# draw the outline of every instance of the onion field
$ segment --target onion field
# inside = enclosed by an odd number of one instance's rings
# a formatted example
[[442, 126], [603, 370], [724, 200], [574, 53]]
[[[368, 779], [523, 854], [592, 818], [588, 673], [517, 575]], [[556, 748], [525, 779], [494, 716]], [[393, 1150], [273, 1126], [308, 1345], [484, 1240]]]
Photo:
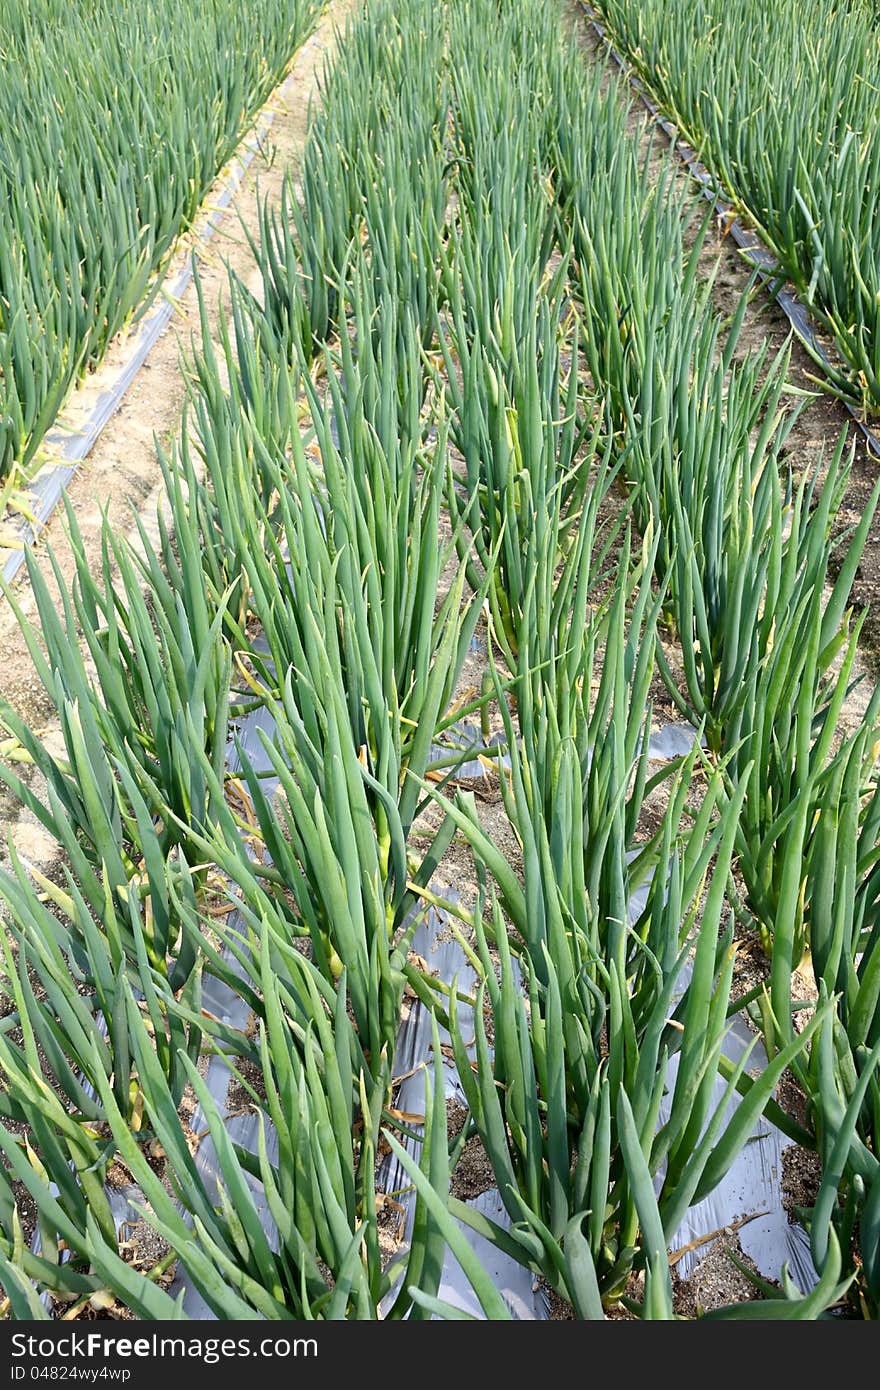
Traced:
[[[715, 220], [658, 142], [646, 147], [623, 88], [589, 66], [572, 12], [549, 0], [362, 0], [322, 78], [303, 153], [261, 212], [254, 279], [231, 275], [219, 342], [206, 329], [187, 351], [188, 402], [177, 441], [160, 453], [165, 495], [158, 531], [139, 521], [132, 541], [105, 523], [97, 564], [67, 506], [73, 582], [51, 546], [27, 553], [27, 590], [6, 589], [57, 735], [0, 698], [0, 778], [5, 796], [59, 844], [59, 872], [45, 875], [11, 844], [0, 878], [0, 1281], [8, 1320], [127, 1316], [143, 1320], [875, 1319], [880, 1312], [880, 692], [864, 663], [852, 588], [875, 531], [880, 482], [852, 525], [839, 522], [854, 463], [843, 419], [821, 458], [804, 466], [789, 445], [809, 397], [791, 384], [791, 350], [745, 340], [753, 280], [728, 312], [714, 296]], [[208, 28], [192, 25], [187, 1], [74, 8], [0, 3], [13, 83], [0, 94], [0, 182], [19, 170], [0, 206], [0, 338], [5, 470], [27, 465], [69, 385], [143, 300], [175, 237], [315, 16], [304, 1], [213, 7]], [[878, 403], [878, 285], [866, 104], [879, 53], [860, 38], [869, 7], [826, 3], [838, 35], [816, 74], [787, 72], [789, 4], [657, 5], [604, 0], [601, 8], [745, 207], [841, 347], [839, 390]], [[781, 1225], [793, 1251], [770, 1269], [745, 1258], [747, 1226], [766, 1212], [724, 1207], [731, 1177], [768, 1138], [814, 1174], [814, 1188]], [[754, 35], [779, 85], [737, 144], [706, 98]], [[685, 1302], [687, 1271], [713, 1239], [741, 1228], [728, 1295]], [[64, 45], [88, 52], [95, 76], [56, 101]], [[825, 161], [830, 112], [853, 131]], [[689, 34], [700, 15], [719, 32], [705, 50]], [[110, 128], [101, 117], [116, 86], [128, 93]]]
[[633, 4], [630, 0], [596, 0], [594, 8], [609, 20], [614, 38], [706, 161], [719, 183], [751, 218], [778, 259], [783, 278], [791, 280], [836, 345], [837, 356], [828, 373], [829, 385], [874, 417], [880, 410], [880, 133], [878, 126], [880, 52], [876, 6], [868, 0], [825, 0], [809, 6], [786, 0], [768, 6], [749, 0]]
[[190, 223], [220, 168], [228, 160], [252, 116], [273, 90], [310, 26], [316, 8], [305, 0], [261, 0], [242, 6], [225, 2], [207, 7], [184, 0], [142, 5], [126, 0], [91, 0], [73, 5], [59, 0], [3, 0], [0, 10], [3, 81], [0, 93], [0, 496], [4, 504], [22, 482], [72, 385], [100, 358], [108, 343], [160, 287], [160, 272], [177, 234]]

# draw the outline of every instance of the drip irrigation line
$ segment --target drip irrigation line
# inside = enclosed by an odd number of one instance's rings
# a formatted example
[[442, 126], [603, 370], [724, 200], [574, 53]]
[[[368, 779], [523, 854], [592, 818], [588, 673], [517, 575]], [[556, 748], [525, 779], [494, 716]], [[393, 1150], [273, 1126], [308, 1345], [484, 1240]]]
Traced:
[[[662, 113], [647, 87], [624, 56], [615, 47], [606, 27], [588, 0], [578, 0], [591, 27], [624, 77], [645, 106], [655, 123], [669, 139], [672, 148], [699, 186], [702, 194], [713, 206], [724, 223], [726, 236], [730, 236], [778, 303], [794, 332], [812, 354], [830, 371], [832, 364], [817, 335], [814, 317], [789, 285], [780, 283], [780, 261], [764, 243], [754, 228], [745, 225], [737, 215], [734, 206], [720, 193], [717, 181], [692, 148], [682, 137], [678, 127]], [[861, 416], [854, 404], [842, 396], [835, 396], [842, 402], [874, 457], [880, 459], [880, 438]]]

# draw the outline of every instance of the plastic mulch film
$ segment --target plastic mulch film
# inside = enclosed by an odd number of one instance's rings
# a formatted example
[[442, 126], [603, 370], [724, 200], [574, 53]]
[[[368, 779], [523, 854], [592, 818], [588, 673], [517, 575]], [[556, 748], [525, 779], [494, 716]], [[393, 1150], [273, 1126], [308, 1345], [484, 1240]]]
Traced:
[[[782, 1152], [791, 1142], [763, 1117], [726, 1177], [710, 1196], [691, 1208], [671, 1244], [679, 1277], [689, 1278], [711, 1239], [737, 1229], [741, 1248], [766, 1278], [777, 1279], [785, 1262], [804, 1292], [817, 1281], [804, 1231], [789, 1221], [782, 1200]], [[424, 1109], [425, 1071], [433, 1065], [431, 1016], [418, 999], [405, 997], [395, 1057], [395, 1071], [400, 1080], [395, 1105], [402, 1111], [418, 1115]], [[550, 1312], [546, 1293], [528, 1269], [501, 1253], [464, 1224], [460, 1227], [517, 1320], [545, 1320]], [[442, 912], [431, 906], [421, 911], [410, 949], [425, 960], [430, 971], [449, 985], [456, 979], [461, 995], [473, 994], [478, 978]], [[228, 1111], [228, 1097], [232, 1071], [223, 1056], [211, 1056], [205, 1081], [235, 1143], [256, 1154], [260, 1118], [250, 1110]], [[260, 733], [272, 737], [274, 723], [264, 706], [243, 718], [227, 751], [227, 766], [234, 775], [240, 768], [239, 745], [255, 769], [265, 776], [267, 796], [278, 787]], [[410, 1182], [395, 1158], [386, 1157], [379, 1171], [379, 1187], [401, 1206], [401, 1253], [410, 1234], [415, 1204]], [[228, 985], [208, 977], [204, 986], [203, 1005], [230, 1027], [245, 1030], [250, 1015], [246, 1002]], [[473, 1291], [455, 1257], [447, 1253], [437, 1297], [478, 1317], [482, 1315]], [[651, 759], [661, 761], [683, 756], [692, 746], [696, 731], [686, 726], [667, 726], [650, 736]], [[121, 1244], [139, 1219], [137, 1205], [143, 1201], [139, 1188], [106, 1186]], [[183, 1294], [183, 1313], [195, 1320], [213, 1320], [214, 1316], [179, 1261], [170, 1292], [173, 1297]], [[733, 1019], [724, 1050], [734, 1062], [752, 1042], [751, 1068], [766, 1065], [766, 1056], [741, 1016]], [[220, 1169], [211, 1136], [204, 1135], [194, 1162], [209, 1190], [217, 1190]], [[452, 1057], [448, 1032], [440, 1030], [446, 1100], [463, 1103], [464, 1095]], [[470, 1199], [469, 1204], [504, 1228], [511, 1224], [497, 1189], [493, 1187]], [[278, 1247], [277, 1230], [265, 1202], [259, 1180], [247, 1175], [270, 1246]], [[479, 728], [465, 722], [453, 727], [455, 746], [482, 746]], [[647, 900], [648, 883], [639, 887], [629, 905], [630, 921], [636, 922]], [[454, 904], [455, 887], [442, 879], [442, 865], [431, 886], [438, 896]], [[459, 769], [464, 779], [484, 776], [484, 764], [475, 757]], [[277, 1155], [277, 1137], [270, 1122], [264, 1121], [269, 1160]], [[462, 1004], [459, 1017], [465, 1037], [473, 1031], [473, 1012]], [[191, 1121], [195, 1133], [208, 1128], [200, 1106]], [[675, 1084], [675, 1058], [670, 1062], [666, 1088]], [[411, 1153], [417, 1151], [417, 1140], [405, 1140]], [[233, 914], [230, 924], [245, 927]], [[437, 745], [438, 758], [449, 751]], [[39, 1250], [39, 1231], [32, 1247]]]
[[[819, 1281], [810, 1256], [809, 1238], [801, 1225], [790, 1220], [782, 1200], [783, 1151], [794, 1142], [762, 1116], [725, 1178], [707, 1197], [689, 1209], [672, 1243], [672, 1253], [683, 1251], [675, 1266], [679, 1276], [687, 1280], [706, 1253], [712, 1236], [728, 1237], [736, 1231], [742, 1252], [753, 1260], [761, 1276], [778, 1282], [784, 1264], [788, 1264], [791, 1276], [805, 1294]], [[737, 1014], [732, 1021], [724, 1046], [724, 1054], [737, 1063], [750, 1045], [749, 1070], [759, 1070], [767, 1065], [766, 1053], [744, 1019]], [[678, 1058], [670, 1060], [666, 1088], [674, 1086]], [[714, 1095], [716, 1103], [723, 1098], [725, 1086], [717, 1080]], [[668, 1118], [669, 1106], [665, 1098], [660, 1110], [660, 1124]], [[729, 1103], [725, 1123], [739, 1102], [738, 1096]]]
[[[689, 1278], [714, 1238], [736, 1230], [741, 1248], [765, 1278], [778, 1279], [785, 1263], [804, 1293], [817, 1281], [804, 1228], [789, 1221], [782, 1195], [782, 1154], [792, 1141], [762, 1117], [725, 1178], [707, 1198], [690, 1209], [671, 1244], [673, 1255], [689, 1246], [675, 1263], [679, 1278]], [[433, 1065], [431, 1016], [418, 999], [406, 998], [395, 1053], [395, 1073], [402, 1078], [395, 1103], [402, 1112], [419, 1114], [424, 1108], [424, 1069]], [[469, 1227], [460, 1226], [517, 1320], [542, 1320], [548, 1317], [548, 1299], [530, 1271], [496, 1250]], [[423, 913], [413, 937], [412, 950], [426, 961], [429, 970], [449, 985], [457, 978], [461, 994], [473, 993], [478, 981], [472, 967], [448, 927], [445, 915], [433, 907]], [[448, 1252], [437, 1297], [476, 1316], [482, 1315], [472, 1289], [456, 1259]], [[687, 755], [697, 732], [688, 725], [667, 724], [649, 735], [651, 761], [664, 762]], [[378, 1176], [381, 1189], [404, 1207], [402, 1249], [411, 1229], [415, 1201], [410, 1184], [396, 1160], [386, 1159]], [[238, 739], [259, 772], [269, 772], [269, 763], [257, 728], [271, 736], [273, 722], [265, 709], [258, 709], [242, 725]], [[743, 1017], [733, 1018], [724, 1051], [735, 1063], [752, 1042], [751, 1069], [766, 1066], [766, 1055]], [[237, 1027], [244, 1027], [247, 1019], [228, 1010], [243, 1005], [225, 986], [215, 986], [217, 996], [205, 1001], [212, 1010]], [[511, 1224], [496, 1187], [469, 1200], [469, 1204], [504, 1227]], [[222, 1111], [231, 1073], [222, 1058], [212, 1059], [207, 1082]], [[246, 1148], [256, 1148], [257, 1120], [253, 1115], [229, 1116], [230, 1133]], [[463, 1102], [464, 1095], [448, 1046], [443, 1052], [443, 1071], [447, 1100]], [[193, 1318], [213, 1316], [182, 1273], [172, 1292], [185, 1287], [184, 1309]], [[479, 726], [462, 720], [449, 731], [456, 748], [483, 745]], [[461, 764], [456, 776], [465, 782], [485, 777], [485, 765], [477, 756]], [[214, 1176], [216, 1159], [209, 1139], [201, 1144], [197, 1160], [203, 1174]], [[633, 924], [644, 909], [650, 885], [647, 881], [634, 892], [628, 907]], [[433, 891], [454, 903], [455, 887], [441, 880], [432, 882]], [[464, 1037], [472, 1034], [472, 1013], [462, 1004], [459, 1016]], [[666, 1087], [674, 1086], [677, 1061], [671, 1059]], [[234, 748], [229, 757], [230, 771], [239, 767]], [[725, 1085], [716, 1082], [716, 1098], [721, 1101]], [[440, 1031], [441, 1047], [451, 1041], [445, 1030]], [[409, 1152], [416, 1152], [417, 1142], [407, 1139]], [[728, 1103], [731, 1111], [740, 1102], [737, 1096]], [[266, 1229], [272, 1242], [271, 1220], [267, 1217]], [[448, 751], [437, 745], [436, 757]], [[274, 1138], [267, 1126], [267, 1144]]]
[[461, 719], [452, 724], [444, 731], [443, 742], [435, 744], [431, 760], [436, 761], [452, 753], [460, 753], [474, 749], [474, 756], [467, 759], [456, 767], [454, 781], [458, 784], [484, 781], [489, 770], [495, 770], [500, 762], [503, 767], [510, 768], [510, 758], [508, 753], [486, 755], [477, 750], [494, 748], [507, 742], [503, 731], [493, 733], [485, 741], [478, 724], [471, 720]]
[[[801, 1225], [789, 1219], [782, 1196], [783, 1154], [794, 1142], [762, 1116], [722, 1182], [707, 1197], [689, 1209], [672, 1243], [672, 1255], [682, 1252], [674, 1265], [680, 1278], [687, 1280], [706, 1253], [712, 1237], [725, 1237], [737, 1233], [741, 1249], [765, 1278], [778, 1281], [785, 1263], [802, 1292], [808, 1292], [819, 1279], [810, 1256], [809, 1238]], [[748, 1067], [753, 1073], [767, 1067], [767, 1056], [762, 1044], [740, 1013], [732, 1017], [723, 1052], [735, 1065], [751, 1045]], [[663, 761], [688, 754], [697, 734], [689, 724], [668, 724], [651, 736], [649, 748], [652, 760]], [[648, 884], [640, 887], [629, 903], [630, 924], [636, 922], [647, 901]], [[677, 1075], [678, 1057], [671, 1057], [665, 1082], [669, 1097]], [[715, 1102], [722, 1101], [726, 1084], [718, 1078], [714, 1091]], [[669, 1100], [663, 1099], [658, 1124], [664, 1123], [669, 1116]], [[725, 1123], [741, 1100], [737, 1095], [728, 1104]], [[686, 967], [681, 984], [686, 985], [690, 970]], [[663, 1174], [655, 1180], [658, 1192]]]
[[[251, 765], [262, 777], [266, 795], [271, 798], [278, 788], [279, 779], [271, 773], [271, 764], [259, 731], [271, 737], [275, 727], [273, 718], [264, 706], [260, 706], [239, 723], [236, 742], [229, 740], [226, 762], [229, 772], [234, 775], [241, 771], [240, 747]], [[251, 1110], [228, 1113], [227, 1098], [233, 1074], [225, 1059], [216, 1053], [210, 1060], [205, 1079], [210, 1094], [220, 1113], [224, 1115], [227, 1130], [233, 1141], [254, 1154], [258, 1152], [259, 1116]], [[250, 1010], [244, 999], [226, 984], [213, 978], [206, 978], [203, 988], [203, 1006], [230, 1027], [244, 1032], [249, 1020]], [[197, 1320], [214, 1320], [214, 1314], [189, 1279], [184, 1263], [180, 1260], [169, 1293], [176, 1298], [183, 1290], [183, 1310], [188, 1317]], [[199, 1145], [195, 1158], [196, 1167], [209, 1192], [217, 1192], [220, 1173], [216, 1150], [210, 1135], [206, 1134]], [[277, 1229], [264, 1197], [262, 1184], [250, 1174], [245, 1174], [262, 1225], [272, 1249], [278, 1249]], [[270, 1162], [277, 1160], [277, 1132], [267, 1119], [264, 1124], [266, 1149]], [[208, 1127], [202, 1107], [198, 1106], [190, 1124], [194, 1132], [201, 1133]], [[232, 913], [229, 919], [230, 929], [246, 936], [245, 925], [239, 913]], [[239, 964], [231, 952], [225, 952], [225, 960], [238, 973]]]
[[[423, 1112], [425, 1099], [425, 1070], [431, 1070], [433, 1062], [432, 1025], [429, 1011], [417, 1000], [408, 1000], [395, 1051], [395, 1067], [401, 1079], [396, 1104], [401, 1111], [417, 1114]], [[548, 1301], [529, 1270], [501, 1252], [463, 1223], [458, 1223], [516, 1320], [544, 1320], [548, 1312]], [[432, 908], [423, 918], [415, 932], [411, 948], [426, 961], [430, 971], [449, 986], [457, 979], [460, 994], [472, 994], [478, 979], [461, 946], [446, 930], [444, 916]], [[447, 1250], [437, 1297], [479, 1318], [484, 1316], [472, 1289], [456, 1258]], [[396, 1159], [388, 1158], [379, 1176], [384, 1192], [394, 1196], [404, 1210], [404, 1245], [410, 1234], [416, 1205], [409, 1179]], [[439, 1033], [443, 1057], [443, 1071], [447, 1101], [464, 1102], [464, 1095], [451, 1054], [451, 1040], [447, 1031], [441, 1028]], [[468, 1204], [506, 1229], [511, 1224], [497, 1188], [492, 1187], [469, 1200]], [[460, 1027], [465, 1038], [473, 1032], [473, 1010], [463, 1003], [459, 1011]], [[405, 1145], [410, 1153], [417, 1152], [417, 1142], [408, 1138]], [[443, 894], [449, 901], [453, 896], [447, 888]]]
[[[212, 1098], [224, 1118], [227, 1131], [233, 1142], [254, 1154], [258, 1153], [259, 1116], [249, 1109], [231, 1113], [227, 1109], [227, 1097], [233, 1074], [223, 1056], [213, 1055], [204, 1079]], [[229, 987], [216, 981], [206, 981], [202, 1004], [228, 1025], [243, 1031], [249, 1019], [249, 1007]], [[189, 1278], [184, 1263], [181, 1259], [168, 1293], [175, 1298], [183, 1291], [183, 1312], [193, 1320], [214, 1320], [215, 1316]], [[195, 1157], [196, 1168], [210, 1195], [219, 1193], [220, 1171], [215, 1145], [207, 1133], [199, 1144]], [[255, 1207], [271, 1248], [278, 1250], [277, 1228], [268, 1208], [260, 1181], [246, 1172], [244, 1177], [251, 1191]], [[269, 1120], [264, 1123], [266, 1152], [270, 1162], [276, 1162], [278, 1154], [277, 1133]], [[191, 1124], [193, 1132], [200, 1133], [207, 1129], [207, 1120], [200, 1105], [195, 1111]], [[230, 918], [232, 929], [244, 931], [244, 922], [234, 913]], [[229, 957], [229, 964], [236, 963]]]

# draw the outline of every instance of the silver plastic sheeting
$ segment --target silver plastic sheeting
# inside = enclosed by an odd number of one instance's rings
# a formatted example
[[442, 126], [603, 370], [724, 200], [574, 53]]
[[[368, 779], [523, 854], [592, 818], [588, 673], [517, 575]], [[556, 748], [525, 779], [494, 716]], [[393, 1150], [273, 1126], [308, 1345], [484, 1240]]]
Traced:
[[[807, 1234], [799, 1224], [790, 1222], [782, 1200], [782, 1154], [793, 1142], [762, 1116], [727, 1175], [709, 1196], [690, 1208], [672, 1243], [673, 1252], [700, 1241], [675, 1264], [679, 1276], [687, 1280], [707, 1252], [711, 1241], [703, 1239], [711, 1235], [730, 1238], [730, 1227], [736, 1228], [742, 1251], [752, 1259], [763, 1277], [778, 1281], [784, 1264], [804, 1294], [819, 1281], [811, 1259]], [[767, 1059], [763, 1047], [740, 1016], [734, 1017], [724, 1048], [725, 1055], [737, 1063], [752, 1043], [748, 1069], [766, 1067]], [[671, 1059], [666, 1087], [674, 1087], [678, 1059]], [[738, 1095], [728, 1104], [725, 1124], [740, 1102]], [[665, 1098], [660, 1111], [661, 1125], [669, 1116], [669, 1103]], [[716, 1101], [721, 1101], [726, 1087], [718, 1080], [714, 1091]]]
[[[444, 731], [442, 743], [438, 742], [433, 745], [429, 760], [432, 764], [445, 757], [472, 749], [495, 749], [506, 744], [507, 740], [504, 730], [494, 733], [485, 741], [478, 722], [461, 718]], [[454, 777], [455, 784], [483, 781], [487, 779], [488, 767], [496, 770], [499, 763], [502, 767], [509, 768], [511, 764], [509, 753], [490, 752], [467, 759], [456, 767]]]
[[[687, 1280], [706, 1252], [711, 1240], [737, 1226], [741, 1247], [765, 1277], [777, 1280], [785, 1263], [804, 1293], [817, 1282], [804, 1230], [789, 1220], [782, 1201], [782, 1154], [791, 1141], [763, 1117], [722, 1183], [705, 1199], [689, 1210], [671, 1245], [673, 1253], [692, 1245], [676, 1264], [678, 1275]], [[430, 1014], [416, 998], [406, 997], [394, 1061], [399, 1082], [397, 1108], [412, 1114], [424, 1113], [426, 1071], [433, 1075], [433, 1034]], [[517, 1320], [542, 1320], [548, 1318], [548, 1299], [530, 1271], [500, 1252], [470, 1228], [459, 1225]], [[445, 914], [432, 906], [420, 912], [411, 947], [447, 985], [456, 981], [460, 994], [473, 995], [478, 979], [461, 946], [449, 931]], [[209, 1063], [205, 1081], [235, 1143], [257, 1153], [259, 1118], [249, 1110], [228, 1114], [227, 1099], [232, 1072], [225, 1058], [215, 1054]], [[237, 730], [237, 742], [258, 772], [269, 773], [271, 765], [259, 731], [271, 738], [275, 723], [262, 706], [243, 719]], [[227, 985], [208, 976], [204, 985], [204, 1006], [230, 1026], [244, 1030], [250, 1017], [247, 1003]], [[448, 1251], [437, 1297], [479, 1318], [483, 1313], [457, 1260]], [[379, 1172], [379, 1187], [400, 1202], [404, 1212], [402, 1252], [411, 1231], [415, 1202], [410, 1182], [397, 1160], [388, 1157]], [[652, 757], [663, 761], [684, 755], [692, 747], [696, 732], [690, 726], [668, 726], [651, 736]], [[183, 1294], [183, 1312], [192, 1319], [209, 1320], [215, 1318], [180, 1260], [170, 1292], [173, 1297]], [[724, 1051], [735, 1062], [754, 1041], [749, 1068], [766, 1066], [766, 1055], [743, 1018], [733, 1018]], [[127, 1226], [138, 1221], [139, 1188], [106, 1189], [123, 1240]], [[221, 1179], [215, 1146], [206, 1134], [194, 1159], [208, 1190], [217, 1193]], [[491, 1188], [470, 1201], [470, 1205], [505, 1228], [511, 1225], [496, 1188]], [[278, 1235], [258, 1180], [246, 1174], [271, 1247], [278, 1249]], [[448, 1048], [442, 1055], [446, 1098], [464, 1102], [464, 1093]], [[643, 884], [627, 905], [632, 924], [645, 908], [650, 882]], [[463, 1036], [473, 1036], [473, 1008], [462, 1003], [459, 1014]], [[481, 742], [480, 730], [463, 720], [456, 732], [461, 741]], [[227, 751], [227, 765], [233, 773], [240, 771], [242, 759], [232, 738]], [[277, 1156], [277, 1135], [266, 1121], [266, 1140], [270, 1161]], [[455, 891], [437, 877], [432, 890], [453, 903]], [[208, 1127], [200, 1106], [191, 1121], [196, 1133]], [[667, 1091], [674, 1086], [677, 1058], [669, 1063]], [[273, 795], [278, 778], [265, 777], [267, 795]], [[244, 922], [234, 913], [230, 924], [243, 932]], [[668, 1117], [668, 1098], [661, 1107], [659, 1125]], [[416, 1155], [419, 1142], [407, 1138], [408, 1151]], [[446, 1030], [440, 1029], [441, 1046], [451, 1041]], [[723, 1082], [715, 1084], [719, 1101], [724, 1094]], [[730, 1114], [740, 1100], [736, 1096], [728, 1103]], [[483, 765], [473, 760], [481, 777]], [[39, 1250], [39, 1232], [32, 1248]], [[240, 968], [230, 955], [230, 966]]]
[[[664, 762], [687, 756], [691, 751], [696, 740], [697, 732], [690, 724], [667, 724], [649, 735], [648, 756], [651, 761]], [[705, 748], [705, 740], [701, 738], [701, 746]]]
[[[467, 1226], [461, 1225], [468, 1242], [492, 1280], [516, 1320], [545, 1320], [548, 1316], [548, 1299], [530, 1272]], [[438, 1293], [438, 1298], [481, 1319], [485, 1316], [458, 1262], [451, 1253], [447, 1252]], [[471, 1207], [500, 1226], [509, 1227], [510, 1221], [497, 1188], [491, 1188], [468, 1202]]]
[[[255, 770], [264, 776], [263, 788], [270, 799], [277, 789], [280, 779], [270, 775], [272, 765], [260, 732], [271, 738], [276, 728], [274, 719], [265, 706], [260, 706], [241, 721], [227, 747], [226, 765], [233, 775], [242, 771], [240, 748]], [[226, 1129], [233, 1141], [253, 1153], [258, 1153], [259, 1118], [253, 1111], [227, 1114], [227, 1096], [233, 1073], [223, 1056], [215, 1055], [210, 1060], [205, 1079], [211, 1097], [226, 1121]], [[207, 976], [203, 988], [203, 1006], [230, 1027], [243, 1031], [249, 1022], [250, 1010], [244, 999], [223, 982]], [[170, 1293], [174, 1298], [183, 1290], [183, 1310], [189, 1318], [208, 1321], [215, 1316], [192, 1283], [183, 1263], [179, 1262]], [[195, 1158], [196, 1167], [209, 1192], [217, 1193], [221, 1177], [216, 1150], [210, 1136], [206, 1135], [199, 1145]], [[262, 1184], [250, 1174], [245, 1174], [261, 1224], [273, 1249], [278, 1250], [278, 1234], [263, 1193]], [[271, 1163], [277, 1159], [278, 1149], [277, 1134], [270, 1122], [265, 1121], [267, 1154]], [[207, 1130], [207, 1120], [200, 1105], [194, 1115], [191, 1127], [197, 1133]], [[247, 935], [244, 921], [237, 912], [230, 915], [229, 922], [231, 930]], [[238, 973], [241, 963], [228, 951], [224, 956], [228, 965]], [[266, 651], [266, 643], [257, 643], [259, 650]]]
[[[227, 1095], [232, 1074], [227, 1062], [219, 1056], [213, 1056], [207, 1070], [206, 1083], [215, 1104], [225, 1119], [225, 1125], [231, 1141], [256, 1155], [259, 1123], [256, 1113], [249, 1111], [229, 1115], [227, 1111]], [[206, 1322], [215, 1316], [193, 1283], [183, 1261], [179, 1261], [169, 1292], [174, 1299], [184, 1292], [184, 1313], [190, 1318]], [[213, 1141], [207, 1133], [196, 1152], [196, 1168], [211, 1196], [218, 1199], [222, 1178]], [[271, 1250], [278, 1250], [278, 1230], [268, 1208], [262, 1183], [249, 1173], [245, 1173], [245, 1179]], [[218, 1010], [213, 1001], [209, 1004], [205, 1004], [233, 1027], [244, 1027], [249, 1009], [243, 1007], [243, 1021], [239, 1009]], [[278, 1137], [273, 1125], [266, 1120], [266, 1150], [270, 1163], [278, 1160]], [[191, 1128], [198, 1133], [208, 1127], [202, 1106], [197, 1106]], [[225, 986], [224, 993], [243, 1002]]]
[[[488, 740], [484, 740], [478, 721], [471, 719], [460, 719], [444, 732], [444, 742], [435, 744], [431, 756], [431, 762], [436, 761], [453, 751], [482, 748], [493, 749], [506, 744], [506, 735], [503, 730], [491, 734]], [[649, 733], [648, 754], [650, 761], [661, 763], [688, 756], [697, 737], [697, 731], [689, 724], [667, 724]], [[456, 768], [455, 779], [457, 783], [483, 780], [487, 774], [486, 764], [477, 755]], [[511, 767], [510, 753], [505, 752], [499, 755], [491, 752], [482, 756], [494, 766]], [[701, 738], [701, 746], [705, 747], [705, 740]], [[477, 649], [472, 641], [472, 649]]]
[[[401, 1023], [395, 1055], [396, 1071], [402, 1077], [396, 1106], [403, 1111], [419, 1114], [424, 1112], [426, 1070], [433, 1076], [432, 1024], [430, 1014], [416, 999]], [[461, 1222], [460, 1228], [517, 1320], [541, 1320], [547, 1318], [548, 1300], [529, 1271]], [[456, 981], [461, 994], [473, 994], [478, 980], [459, 943], [444, 932], [445, 918], [433, 908], [422, 919], [414, 935], [412, 949], [426, 960], [429, 969], [448, 985]], [[437, 1297], [479, 1318], [485, 1317], [469, 1282], [455, 1257], [447, 1250]], [[410, 1236], [416, 1201], [408, 1178], [396, 1159], [388, 1159], [381, 1175], [381, 1185], [387, 1193], [396, 1194], [405, 1212], [404, 1241]], [[491, 1188], [466, 1203], [504, 1228], [512, 1225], [496, 1188]], [[447, 1099], [464, 1102], [464, 1095], [454, 1062], [443, 1053], [443, 1074]], [[463, 1038], [473, 1036], [474, 1018], [472, 1007], [462, 1004], [458, 1012]], [[419, 1146], [413, 1139], [406, 1139], [407, 1150], [416, 1156]], [[447, 1031], [439, 1029], [441, 1047], [452, 1042]]]
[[[750, 1257], [764, 1277], [778, 1280], [785, 1264], [804, 1293], [818, 1281], [803, 1228], [789, 1221], [782, 1199], [782, 1152], [793, 1142], [762, 1117], [722, 1183], [705, 1199], [691, 1208], [672, 1242], [672, 1253], [693, 1245], [675, 1264], [679, 1277], [688, 1279], [714, 1240], [736, 1226], [742, 1251]], [[397, 1053], [397, 1073], [407, 1076], [400, 1086], [399, 1109], [420, 1114], [424, 1105], [424, 1066], [431, 1063], [431, 1020], [421, 1004], [414, 1001], [400, 1031]], [[485, 1240], [463, 1227], [517, 1318], [547, 1318], [546, 1298], [529, 1273], [498, 1253]], [[461, 993], [471, 993], [477, 978], [458, 943], [443, 932], [443, 918], [432, 910], [418, 928], [412, 946], [447, 984], [457, 977]], [[697, 735], [691, 726], [669, 724], [650, 736], [650, 755], [654, 761], [668, 761], [688, 754]], [[479, 1306], [456, 1260], [448, 1254], [438, 1297], [479, 1317]], [[766, 1066], [766, 1054], [743, 1018], [733, 1018], [724, 1051], [736, 1063], [751, 1043], [750, 1069]], [[511, 1223], [494, 1188], [471, 1203], [504, 1226]], [[650, 878], [632, 894], [627, 909], [631, 926], [645, 909], [650, 888]], [[450, 1058], [443, 1057], [447, 1098], [464, 1099], [461, 1086]], [[396, 1163], [388, 1166], [386, 1191], [393, 1192], [405, 1184], [405, 1176]], [[666, 1084], [671, 1094], [677, 1070], [677, 1058], [671, 1059]], [[469, 1037], [472, 1016], [462, 1008], [462, 1032]], [[669, 1098], [662, 1104], [659, 1125], [669, 1117]], [[716, 1082], [716, 1099], [720, 1102], [725, 1092], [724, 1082]], [[728, 1104], [728, 1119], [741, 1100], [737, 1095]], [[410, 1223], [412, 1197], [404, 1201]], [[444, 1029], [440, 1043], [450, 1041]], [[418, 1146], [410, 1140], [408, 1147], [414, 1152]]]
[[[114, 1186], [106, 1183], [104, 1190], [120, 1243], [124, 1244], [128, 1237], [129, 1232], [142, 1217], [138, 1207], [144, 1205], [143, 1195], [139, 1187], [135, 1185]], [[34, 1254], [39, 1256], [42, 1252], [41, 1230], [38, 1223], [31, 1242], [31, 1249]], [[40, 1297], [40, 1302], [47, 1312], [51, 1312], [52, 1300], [50, 1293], [46, 1291]], [[60, 1254], [60, 1262], [64, 1265], [70, 1258], [70, 1249], [63, 1249]], [[54, 1198], [59, 1195], [59, 1189], [55, 1183], [50, 1183], [50, 1191]]]

